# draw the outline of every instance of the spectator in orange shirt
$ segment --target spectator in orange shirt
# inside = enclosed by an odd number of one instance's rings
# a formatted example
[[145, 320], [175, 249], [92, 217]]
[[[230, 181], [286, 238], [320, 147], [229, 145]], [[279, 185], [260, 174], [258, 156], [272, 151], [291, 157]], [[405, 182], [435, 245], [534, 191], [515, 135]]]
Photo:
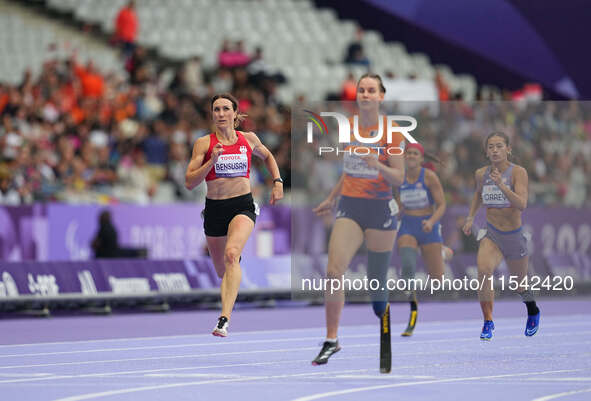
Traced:
[[135, 48], [135, 43], [137, 38], [138, 28], [138, 19], [135, 10], [135, 4], [134, 0], [130, 0], [118, 13], [115, 22], [115, 38], [118, 43], [122, 45], [125, 57], [129, 57]]
[[357, 84], [352, 73], [349, 73], [346, 80], [343, 84], [341, 92], [341, 100], [346, 101], [355, 101], [357, 97]]
[[435, 82], [438, 92], [439, 100], [442, 101], [446, 101], [450, 100], [450, 90], [441, 73], [437, 72], [435, 78]]
[[79, 77], [82, 88], [82, 93], [84, 97], [99, 98], [103, 96], [104, 92], [104, 82], [103, 78], [98, 71], [97, 72], [91, 60], [88, 62], [86, 68], [79, 65], [74, 61], [75, 74]]

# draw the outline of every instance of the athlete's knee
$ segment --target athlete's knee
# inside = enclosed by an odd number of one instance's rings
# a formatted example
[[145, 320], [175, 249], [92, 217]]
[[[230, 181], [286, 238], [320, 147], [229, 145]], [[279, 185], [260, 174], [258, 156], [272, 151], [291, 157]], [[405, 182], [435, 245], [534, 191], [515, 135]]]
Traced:
[[340, 264], [330, 261], [329, 262], [327, 266], [327, 277], [330, 278], [342, 278], [340, 277], [344, 275], [344, 270]]
[[416, 248], [410, 247], [402, 247], [399, 249], [399, 253], [401, 261], [401, 278], [406, 279], [411, 279], [415, 277], [417, 260], [418, 253]]
[[238, 263], [238, 261], [240, 257], [240, 251], [238, 247], [234, 246], [228, 246], [230, 247], [226, 247], [224, 254], [224, 261], [226, 265], [232, 265], [236, 263]]
[[492, 265], [489, 263], [478, 263], [478, 271], [479, 277], [483, 277], [484, 276], [488, 277], [493, 275], [496, 266]]

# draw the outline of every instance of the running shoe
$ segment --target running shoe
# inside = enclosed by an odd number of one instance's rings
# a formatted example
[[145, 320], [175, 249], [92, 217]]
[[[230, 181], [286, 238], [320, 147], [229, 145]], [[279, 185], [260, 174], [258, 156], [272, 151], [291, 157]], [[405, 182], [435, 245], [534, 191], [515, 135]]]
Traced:
[[338, 343], [338, 341], [336, 342], [325, 341], [321, 350], [317, 356], [312, 362], [312, 365], [322, 365], [327, 363], [329, 358], [335, 353], [341, 350], [341, 348]]
[[493, 335], [493, 331], [495, 327], [493, 321], [491, 320], [485, 320], [484, 323], [481, 335], [480, 334], [480, 339], [488, 341], [492, 339]]
[[223, 337], [227, 337], [228, 334], [227, 329], [229, 325], [228, 320], [228, 318], [224, 316], [220, 316], [217, 323], [212, 332], [213, 336]]
[[532, 315], [528, 315], [525, 331], [524, 335], [530, 337], [536, 334], [539, 328], [540, 312], [536, 313], [538, 314]]

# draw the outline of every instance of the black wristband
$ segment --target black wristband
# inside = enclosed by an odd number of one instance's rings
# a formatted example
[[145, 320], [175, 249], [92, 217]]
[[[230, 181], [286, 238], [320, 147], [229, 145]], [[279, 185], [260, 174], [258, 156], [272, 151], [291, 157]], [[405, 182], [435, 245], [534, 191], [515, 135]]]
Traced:
[[280, 178], [275, 178], [273, 181], [273, 183], [279, 182], [283, 184], [283, 182], [282, 178], [278, 177]]

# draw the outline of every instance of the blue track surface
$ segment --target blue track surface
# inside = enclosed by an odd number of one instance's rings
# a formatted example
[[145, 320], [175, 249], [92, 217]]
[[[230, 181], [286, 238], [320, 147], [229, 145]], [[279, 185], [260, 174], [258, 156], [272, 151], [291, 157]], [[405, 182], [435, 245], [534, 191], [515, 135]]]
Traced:
[[[531, 338], [524, 337], [525, 309], [518, 301], [497, 303], [495, 336], [491, 342], [479, 341], [481, 322], [477, 303], [422, 304], [414, 337], [402, 338], [397, 335], [405, 326], [407, 305], [393, 306], [393, 368], [391, 374], [380, 374], [378, 368], [378, 324], [368, 305], [345, 307], [340, 337], [343, 349], [324, 366], [311, 366], [310, 362], [319, 350], [324, 334], [322, 308], [236, 311], [229, 338], [222, 339], [206, 334], [185, 334], [195, 327], [214, 325], [213, 312], [174, 313], [163, 315], [131, 315], [127, 316], [5, 320], [0, 323], [0, 373], [0, 400], [209, 400], [214, 399], [247, 400], [312, 400], [316, 399], [429, 400], [591, 400], [591, 313], [588, 300], [562, 302], [541, 300], [542, 319], [539, 333]], [[151, 322], [152, 330], [129, 335], [134, 320]], [[250, 321], [249, 330], [256, 327], [268, 330], [241, 331], [240, 319]], [[299, 323], [281, 324], [280, 315]], [[92, 322], [103, 329], [93, 330]], [[30, 341], [18, 341], [19, 336]]]

